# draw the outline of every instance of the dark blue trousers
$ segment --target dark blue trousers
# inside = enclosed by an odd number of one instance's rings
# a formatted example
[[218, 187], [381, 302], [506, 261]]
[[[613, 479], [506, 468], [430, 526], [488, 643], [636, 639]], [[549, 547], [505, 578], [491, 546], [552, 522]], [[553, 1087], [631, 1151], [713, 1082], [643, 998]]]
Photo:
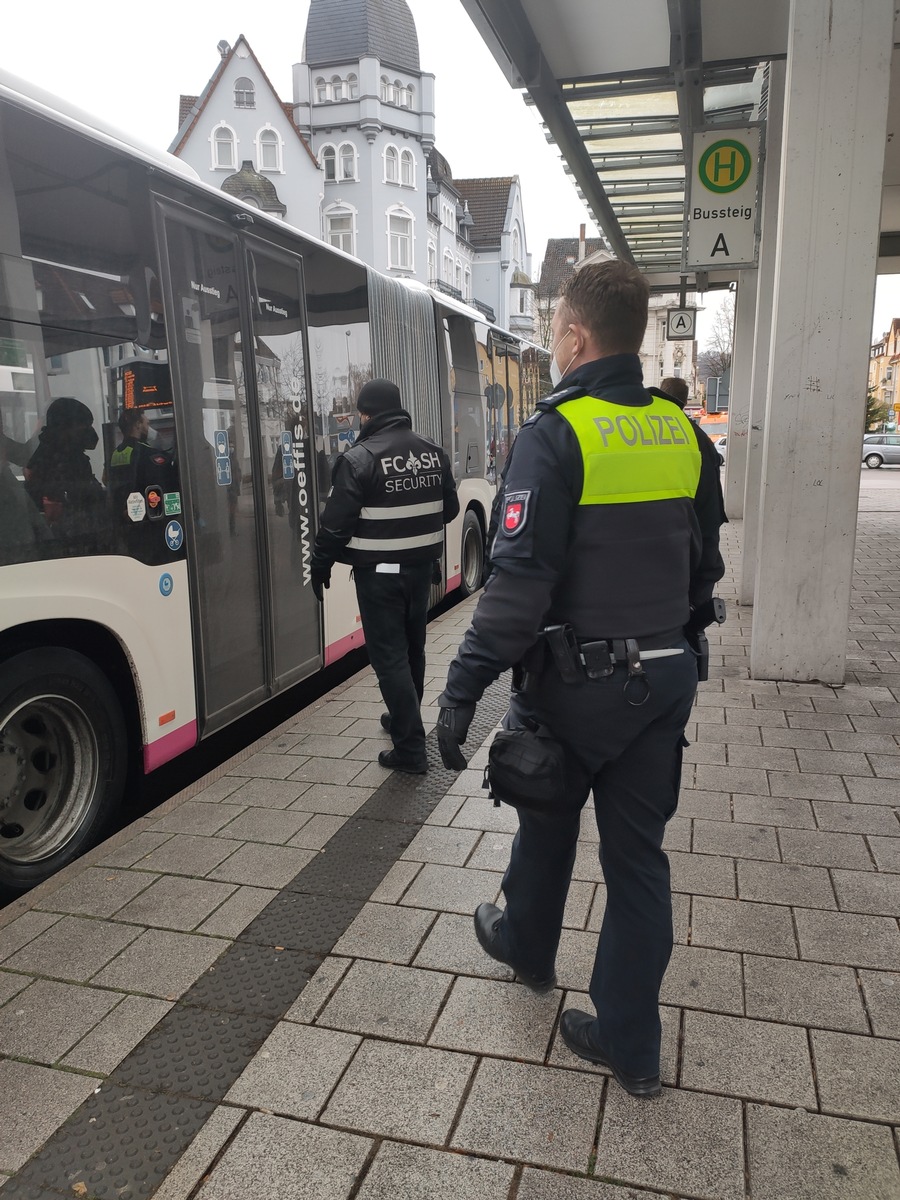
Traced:
[[669, 862], [662, 848], [665, 826], [677, 806], [685, 728], [697, 686], [696, 661], [684, 642], [684, 654], [645, 662], [651, 693], [643, 706], [631, 707], [623, 693], [627, 670], [619, 666], [607, 679], [566, 686], [550, 666], [529, 696], [514, 696], [507, 723], [519, 728], [525, 715], [543, 722], [574, 755], [568, 781], [571, 804], [547, 816], [519, 810], [519, 828], [503, 883], [507, 906], [498, 931], [511, 959], [540, 979], [553, 973], [579, 831], [581, 810], [593, 790], [607, 900], [589, 991], [598, 1016], [594, 1033], [622, 1070], [640, 1077], [658, 1074], [661, 1030], [658, 1006], [659, 989], [671, 954], [673, 938]]
[[354, 579], [369, 659], [377, 678], [391, 721], [390, 733], [396, 751], [405, 760], [421, 764], [426, 758], [425, 737], [420, 708], [424, 685], [427, 616], [433, 570], [433, 562], [403, 566], [399, 573], [377, 573], [371, 568], [354, 568]]

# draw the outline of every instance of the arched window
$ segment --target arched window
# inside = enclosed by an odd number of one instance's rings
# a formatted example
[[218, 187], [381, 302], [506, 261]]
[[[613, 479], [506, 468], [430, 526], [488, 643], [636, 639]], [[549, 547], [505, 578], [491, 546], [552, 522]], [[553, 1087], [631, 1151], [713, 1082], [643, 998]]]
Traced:
[[399, 157], [397, 149], [393, 145], [389, 145], [385, 148], [384, 155], [385, 181], [395, 183], [399, 182]]
[[512, 250], [512, 257], [514, 262], [519, 263], [520, 261], [520, 237], [518, 228], [517, 227], [513, 229]]
[[468, 265], [465, 269], [464, 278], [464, 297], [466, 300], [470, 300], [472, 294], [471, 271]]
[[336, 151], [334, 145], [325, 145], [320, 152], [320, 161], [323, 168], [326, 181], [332, 181], [336, 180]]
[[352, 100], [358, 99], [359, 95], [359, 86], [357, 74], [351, 73], [348, 77], [347, 82], [347, 86], [349, 93], [349, 98]]
[[458, 291], [462, 292], [462, 264], [458, 259], [455, 266], [455, 286]]
[[410, 84], [401, 89], [399, 102], [404, 107], [409, 108], [413, 108], [413, 88]]
[[404, 270], [413, 270], [413, 216], [407, 209], [399, 207], [388, 210], [389, 267]]
[[355, 253], [355, 228], [356, 210], [351, 206], [344, 204], [335, 204], [325, 210], [325, 240], [330, 244], [350, 254]]
[[381, 100], [385, 103], [390, 103], [390, 82], [386, 76], [382, 76], [380, 82]]
[[427, 249], [427, 281], [430, 283], [435, 281], [437, 277], [436, 254], [436, 247], [433, 242], [429, 242]]
[[329, 83], [322, 77], [318, 77], [315, 83], [316, 103], [324, 103], [328, 102], [330, 98], [329, 91]]
[[452, 286], [453, 282], [453, 258], [452, 254], [449, 250], [445, 250], [443, 254], [442, 269], [442, 277], [444, 282]]
[[357, 178], [356, 169], [356, 151], [355, 146], [351, 143], [342, 143], [339, 151], [340, 163], [340, 178], [343, 180], [354, 180]]
[[213, 137], [213, 166], [218, 169], [236, 169], [236, 139], [233, 129], [221, 123], [215, 130]]
[[339, 101], [345, 99], [344, 88], [344, 81], [339, 75], [334, 75], [331, 81], [331, 98], [335, 101]]
[[282, 168], [281, 140], [279, 134], [274, 130], [268, 127], [260, 131], [258, 137], [258, 170], [263, 171], [281, 172]]
[[402, 151], [400, 158], [400, 181], [403, 186], [415, 187], [415, 160], [412, 150], [406, 149]]
[[403, 94], [403, 85], [399, 79], [395, 79], [391, 88], [391, 103], [398, 105], [402, 104], [401, 98]]
[[234, 87], [234, 104], [236, 108], [255, 108], [255, 88], [253, 82], [248, 78], [242, 77], [236, 80]]

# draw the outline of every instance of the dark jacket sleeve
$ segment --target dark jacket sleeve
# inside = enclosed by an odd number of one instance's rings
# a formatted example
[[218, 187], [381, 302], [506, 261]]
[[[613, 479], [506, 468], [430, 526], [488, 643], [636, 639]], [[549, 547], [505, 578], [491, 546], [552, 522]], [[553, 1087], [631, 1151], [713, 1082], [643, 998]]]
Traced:
[[364, 502], [364, 491], [358, 465], [348, 452], [338, 457], [332, 472], [332, 486], [321, 515], [312, 558], [312, 569], [321, 572], [328, 571], [340, 557], [355, 531]]
[[515, 457], [510, 462], [504, 485], [505, 496], [524, 506], [524, 518], [511, 533], [505, 532], [502, 512], [491, 550], [492, 572], [456, 658], [449, 668], [447, 686], [440, 700], [452, 705], [476, 702], [489, 684], [523, 657], [536, 641], [549, 608], [553, 589], [566, 560], [576, 500], [572, 484], [577, 475], [580, 490], [580, 470], [565, 436], [564, 424], [551, 413], [523, 426], [517, 438]]
[[700, 479], [694, 502], [694, 507], [701, 535], [701, 550], [699, 559], [692, 572], [690, 584], [690, 602], [693, 608], [705, 602], [713, 595], [715, 583], [724, 575], [725, 569], [719, 546], [719, 529], [727, 520], [725, 512], [720, 476], [720, 460], [719, 455], [708, 435], [697, 425], [693, 425], [701, 455], [701, 466]]
[[443, 496], [443, 521], [445, 525], [453, 521], [460, 511], [460, 506], [455, 482], [453, 478], [452, 467], [449, 457], [444, 454], [442, 482]]

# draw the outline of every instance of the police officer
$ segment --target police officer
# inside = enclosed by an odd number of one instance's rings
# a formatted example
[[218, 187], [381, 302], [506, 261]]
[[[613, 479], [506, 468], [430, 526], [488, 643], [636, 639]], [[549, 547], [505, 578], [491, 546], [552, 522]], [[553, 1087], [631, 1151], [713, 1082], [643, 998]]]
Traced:
[[[717, 544], [721, 513], [716, 463], [676, 404], [643, 389], [639, 352], [648, 316], [648, 284], [634, 267], [618, 260], [584, 266], [571, 280], [552, 320], [554, 390], [522, 428], [506, 469], [489, 580], [439, 699], [438, 737], [445, 765], [462, 766], [460, 750], [479, 697], [497, 675], [526, 657], [535, 685], [513, 696], [506, 728], [544, 727], [566, 751], [568, 802], [548, 811], [518, 807], [519, 827], [503, 883], [505, 912], [486, 902], [475, 911], [475, 929], [482, 948], [538, 993], [555, 986], [555, 961], [580, 824], [580, 810], [593, 790], [607, 903], [589, 990], [596, 1014], [570, 1010], [561, 1017], [561, 1036], [576, 1056], [609, 1066], [619, 1083], [635, 1097], [658, 1094], [660, 1038], [658, 995], [673, 943], [669, 864], [662, 847], [665, 825], [677, 806], [684, 731], [698, 683], [697, 663], [683, 633], [692, 608], [708, 601], [724, 569]], [[556, 655], [539, 651], [552, 643]]]
[[394, 749], [378, 754], [381, 766], [419, 775], [427, 770], [425, 735], [419, 708], [424, 688], [426, 620], [430, 590], [443, 548], [443, 526], [454, 519], [460, 510], [449, 458], [441, 446], [414, 433], [396, 385], [388, 380], [372, 380], [359, 393], [360, 433], [355, 445], [337, 458], [332, 473], [332, 486], [321, 518], [312, 558], [312, 587], [321, 602], [335, 560], [351, 564], [370, 661], [377, 677], [388, 712], [381, 719], [392, 740]]

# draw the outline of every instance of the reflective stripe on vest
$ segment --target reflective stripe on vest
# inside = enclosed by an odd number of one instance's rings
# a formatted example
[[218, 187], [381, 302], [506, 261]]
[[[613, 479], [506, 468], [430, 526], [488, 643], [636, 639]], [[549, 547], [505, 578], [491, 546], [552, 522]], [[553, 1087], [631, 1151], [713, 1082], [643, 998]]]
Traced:
[[701, 463], [700, 450], [690, 422], [674, 403], [654, 396], [651, 403], [642, 407], [620, 405], [586, 395], [560, 404], [556, 410], [570, 425], [578, 441], [584, 463], [584, 482], [580, 505], [621, 504], [695, 497], [699, 483]]

